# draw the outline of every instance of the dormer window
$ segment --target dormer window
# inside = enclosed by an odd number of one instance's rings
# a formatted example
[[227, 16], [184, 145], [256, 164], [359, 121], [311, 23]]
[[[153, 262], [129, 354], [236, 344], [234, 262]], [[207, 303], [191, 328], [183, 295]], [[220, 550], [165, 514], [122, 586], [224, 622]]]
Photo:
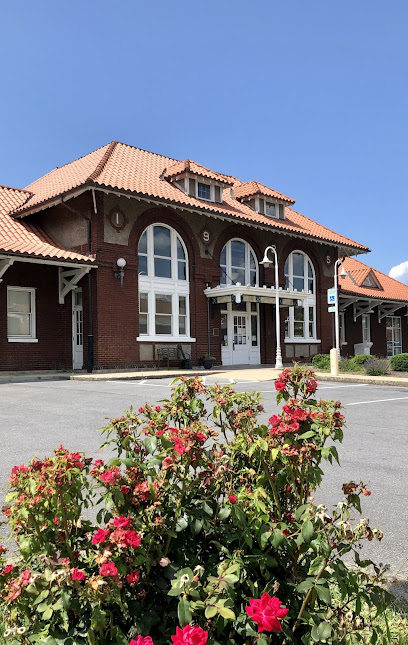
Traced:
[[224, 188], [233, 186], [234, 180], [230, 177], [212, 171], [190, 160], [186, 160], [182, 162], [177, 162], [169, 168], [163, 171], [161, 178], [167, 180], [186, 194], [200, 200], [217, 203], [222, 203], [222, 192]]
[[274, 203], [266, 202], [265, 205], [265, 214], [271, 217], [276, 217], [276, 206], [278, 206]]
[[363, 286], [376, 289], [381, 289], [381, 286], [376, 279], [373, 273], [371, 271], [366, 277], [363, 282], [361, 286]]
[[211, 200], [211, 187], [209, 184], [205, 184], [200, 182], [197, 182], [197, 197], [200, 199], [204, 199], [212, 201]]

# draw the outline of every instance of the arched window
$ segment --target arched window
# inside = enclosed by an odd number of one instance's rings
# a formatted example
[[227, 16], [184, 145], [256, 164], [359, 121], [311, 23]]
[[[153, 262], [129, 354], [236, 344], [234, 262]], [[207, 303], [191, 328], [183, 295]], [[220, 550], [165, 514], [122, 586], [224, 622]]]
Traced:
[[285, 334], [286, 338], [294, 340], [299, 339], [316, 339], [316, 307], [315, 284], [315, 273], [313, 265], [309, 257], [301, 251], [293, 251], [288, 257], [285, 263], [284, 271], [286, 279], [286, 284], [285, 288], [291, 291], [303, 291], [309, 294], [307, 298], [302, 301], [302, 306], [289, 307], [289, 316], [286, 321]]
[[221, 277], [220, 282], [221, 285], [228, 285], [240, 283], [242, 285], [258, 286], [258, 265], [254, 251], [247, 242], [237, 239], [232, 239], [223, 247], [220, 258]]
[[163, 224], [149, 225], [140, 238], [138, 247], [139, 267], [139, 312], [140, 340], [186, 340], [190, 340], [189, 307], [188, 257], [186, 248], [181, 238], [175, 230]]

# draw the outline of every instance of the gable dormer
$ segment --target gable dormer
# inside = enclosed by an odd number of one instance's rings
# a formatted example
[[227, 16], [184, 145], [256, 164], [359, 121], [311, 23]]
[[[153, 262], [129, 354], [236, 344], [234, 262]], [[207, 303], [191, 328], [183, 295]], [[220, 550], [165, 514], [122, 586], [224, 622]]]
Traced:
[[371, 270], [370, 270], [365, 277], [362, 282], [360, 286], [375, 289], [382, 289], [382, 287], [376, 277], [373, 271]]
[[285, 206], [294, 204], [295, 200], [256, 181], [243, 183], [235, 187], [235, 197], [253, 210], [268, 217], [279, 219], [285, 219]]
[[163, 172], [162, 178], [168, 181], [188, 195], [207, 202], [222, 203], [222, 192], [224, 188], [233, 186], [234, 181], [231, 177], [214, 172], [188, 159], [181, 162], [177, 162]]

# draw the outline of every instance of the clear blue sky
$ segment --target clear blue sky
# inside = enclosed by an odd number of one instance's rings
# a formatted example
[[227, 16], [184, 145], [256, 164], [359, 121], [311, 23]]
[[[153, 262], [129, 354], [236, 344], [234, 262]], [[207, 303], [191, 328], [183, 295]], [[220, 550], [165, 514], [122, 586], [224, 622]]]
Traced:
[[114, 139], [178, 159], [191, 158], [214, 169], [247, 180], [256, 179], [295, 198], [297, 209], [319, 222], [372, 248], [372, 253], [359, 259], [386, 273], [394, 266], [408, 260], [406, 124], [407, 9], [405, 0], [344, 0], [338, 3], [327, 0], [295, 0], [176, 2], [129, 0], [116, 1], [73, 0], [69, 2], [16, 0], [3, 4], [0, 25], [0, 55], [2, 63], [2, 98], [0, 102], [0, 183], [23, 187], [51, 169], [74, 159]]

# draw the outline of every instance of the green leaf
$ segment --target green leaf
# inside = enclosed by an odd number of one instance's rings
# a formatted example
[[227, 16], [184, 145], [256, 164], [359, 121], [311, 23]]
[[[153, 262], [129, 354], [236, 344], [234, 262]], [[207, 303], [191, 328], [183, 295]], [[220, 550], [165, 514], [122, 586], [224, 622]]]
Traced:
[[272, 464], [275, 461], [279, 453], [280, 452], [278, 448], [273, 448], [270, 452]]
[[208, 515], [211, 516], [213, 515], [213, 511], [211, 507], [206, 503], [208, 502], [203, 502], [202, 507], [203, 511]]
[[53, 613], [53, 609], [51, 605], [49, 605], [45, 610], [42, 616], [42, 620], [47, 621], [50, 619]]
[[175, 532], [182, 532], [188, 526], [188, 522], [186, 517], [184, 516], [179, 518], [176, 524], [175, 530], [177, 531]]
[[317, 594], [320, 600], [329, 605], [331, 604], [331, 595], [329, 589], [326, 587], [321, 585], [317, 585], [316, 588]]
[[205, 616], [208, 620], [209, 619], [213, 617], [217, 614], [217, 609], [214, 605], [210, 605], [206, 607], [205, 612]]
[[236, 620], [236, 617], [234, 612], [230, 609], [226, 607], [218, 607], [218, 612], [223, 618], [231, 620]]
[[309, 575], [316, 575], [321, 569], [325, 561], [325, 560], [324, 556], [319, 556], [314, 559], [310, 565], [308, 572]]
[[178, 617], [181, 627], [183, 627], [190, 623], [192, 619], [192, 614], [190, 610], [190, 604], [185, 598], [181, 598], [178, 604]]
[[297, 592], [302, 593], [308, 591], [313, 585], [314, 587], [314, 579], [312, 578], [308, 578], [300, 583], [297, 587]]
[[309, 430], [298, 437], [300, 439], [307, 439], [312, 437], [315, 436], [315, 432], [313, 430]]
[[172, 587], [168, 592], [167, 596], [178, 596], [182, 594], [183, 592], [183, 588], [181, 587]]
[[105, 628], [106, 624], [106, 613], [102, 611], [97, 607], [95, 607], [92, 614], [91, 621], [91, 626], [95, 629], [99, 631], [101, 631]]
[[326, 622], [321, 622], [323, 623], [320, 623], [317, 629], [317, 634], [320, 640], [327, 640], [331, 635], [332, 630], [330, 624]]
[[157, 445], [157, 438], [153, 436], [147, 436], [144, 441], [144, 445], [147, 451], [151, 454], [155, 452]]
[[231, 512], [231, 508], [227, 506], [222, 506], [224, 507], [221, 507], [218, 514], [218, 518], [221, 520], [225, 520], [226, 519], [230, 516]]
[[203, 525], [202, 521], [198, 519], [194, 519], [190, 526], [192, 534], [195, 536], [199, 534], [201, 531], [203, 527]]
[[261, 450], [266, 452], [268, 449], [268, 444], [264, 439], [260, 438], [258, 441], [259, 446], [261, 449]]
[[305, 542], [309, 543], [311, 540], [313, 536], [314, 532], [313, 524], [310, 520], [306, 520], [302, 527], [302, 534], [305, 541]]

